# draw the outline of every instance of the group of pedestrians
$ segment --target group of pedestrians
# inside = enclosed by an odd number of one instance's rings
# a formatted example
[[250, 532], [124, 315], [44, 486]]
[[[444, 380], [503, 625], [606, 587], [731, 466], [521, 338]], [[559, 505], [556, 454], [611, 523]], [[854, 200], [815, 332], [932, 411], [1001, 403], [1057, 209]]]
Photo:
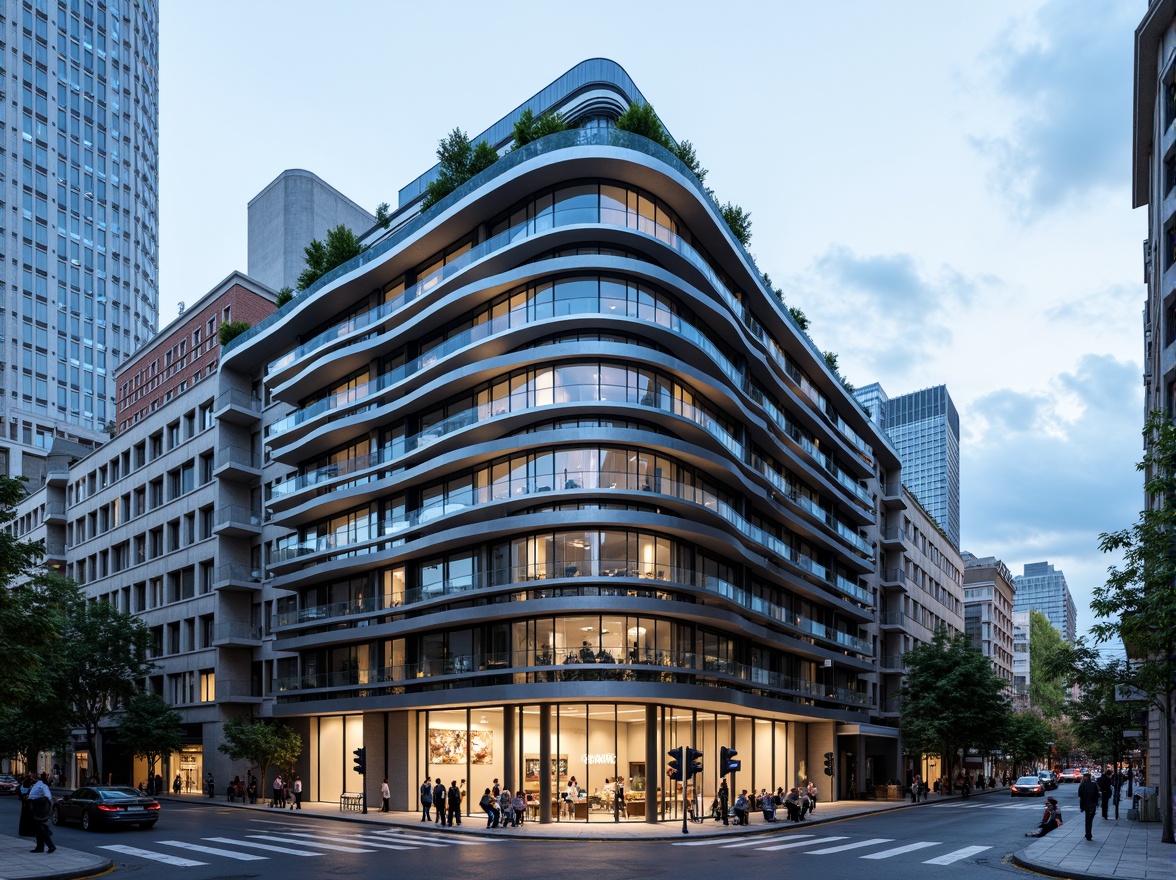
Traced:
[[[459, 787], [457, 780], [452, 780], [448, 790], [439, 776], [433, 784], [427, 778], [423, 781], [420, 790], [420, 797], [422, 808], [422, 822], [430, 821], [430, 811], [435, 810], [434, 824], [445, 827], [461, 826], [461, 805], [464, 799], [464, 779]], [[387, 811], [389, 794], [386, 777], [381, 787], [381, 794], [383, 801], [382, 811]]]
[[1092, 781], [1091, 773], [1084, 773], [1078, 791], [1080, 809], [1084, 812], [1085, 825], [1084, 829], [1085, 839], [1089, 841], [1093, 840], [1092, 834], [1094, 817], [1101, 803], [1101, 813], [1104, 820], [1109, 820], [1109, 807], [1113, 799], [1117, 820], [1120, 798], [1119, 794], [1124, 777], [1119, 771], [1112, 772], [1109, 768], [1102, 771], [1097, 782]]
[[487, 815], [487, 828], [502, 828], [509, 827], [516, 828], [523, 824], [526, 818], [529, 795], [520, 787], [514, 794], [508, 789], [501, 787], [498, 780], [494, 778], [492, 787], [486, 789], [478, 805]]
[[284, 782], [280, 773], [275, 778], [273, 785], [273, 795], [269, 807], [282, 809], [286, 808], [302, 810], [302, 780], [298, 774], [294, 774], [288, 782]]
[[794, 786], [786, 794], [781, 786], [773, 793], [762, 787], [759, 796], [743, 788], [728, 809], [730, 792], [725, 777], [721, 782], [714, 802], [711, 807], [711, 816], [725, 825], [730, 825], [730, 814], [734, 814], [735, 826], [749, 826], [751, 811], [760, 808], [765, 822], [775, 822], [777, 810], [782, 807], [786, 812], [788, 821], [799, 822], [816, 809], [817, 797], [817, 788], [811, 780], [806, 786]]

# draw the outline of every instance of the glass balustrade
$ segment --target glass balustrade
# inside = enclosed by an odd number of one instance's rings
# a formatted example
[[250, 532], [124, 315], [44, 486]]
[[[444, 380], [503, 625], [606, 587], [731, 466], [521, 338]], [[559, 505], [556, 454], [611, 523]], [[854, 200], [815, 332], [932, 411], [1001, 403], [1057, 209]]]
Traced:
[[[770, 356], [830, 420], [849, 442], [872, 462], [872, 449], [834, 410], [826, 397], [812, 385], [791, 359], [743, 305], [739, 297], [729, 289], [702, 254], [679, 234], [649, 218], [601, 210], [599, 204], [595, 208], [595, 222], [584, 223], [583, 212], [567, 212], [569, 219], [580, 225], [626, 228], [660, 241], [681, 255], [704, 276], [716, 292], [766, 346]], [[563, 225], [558, 211], [549, 226], [532, 220], [524, 221], [498, 234], [458, 256], [394, 298], [366, 312], [353, 316], [296, 347], [268, 365], [268, 372], [286, 369], [333, 342], [392, 318], [406, 306], [461, 270], [517, 241], [548, 232]]]

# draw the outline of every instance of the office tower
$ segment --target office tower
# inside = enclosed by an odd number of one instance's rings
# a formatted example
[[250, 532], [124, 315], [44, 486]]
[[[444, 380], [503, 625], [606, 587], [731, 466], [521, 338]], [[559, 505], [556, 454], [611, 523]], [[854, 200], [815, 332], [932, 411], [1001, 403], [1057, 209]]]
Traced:
[[0, 297], [3, 308], [0, 347], [0, 472], [29, 477], [32, 487], [45, 482], [48, 451], [55, 437], [88, 445], [105, 439], [115, 417], [114, 367], [153, 335], [157, 327], [158, 153], [158, 10], [156, 0], [61, 0], [57, 2], [5, 0], [0, 41], [6, 107], [0, 180], [4, 213]]
[[959, 415], [944, 384], [889, 399], [878, 382], [856, 390], [855, 396], [874, 422], [890, 439], [902, 460], [902, 482], [935, 519], [957, 549], [960, 545]]
[[1042, 612], [1059, 632], [1063, 640], [1072, 643], [1076, 636], [1076, 606], [1063, 573], [1047, 562], [1025, 564], [1023, 574], [1014, 577], [1016, 588], [1014, 611], [1028, 612], [1034, 610]]
[[[345, 757], [366, 747], [369, 785], [387, 774], [398, 810], [414, 803], [419, 774], [468, 779], [471, 796], [498, 778], [533, 793], [539, 822], [613, 818], [587, 801], [550, 811], [571, 775], [589, 793], [621, 775], [628, 781], [628, 815], [674, 819], [681, 797], [662, 802], [667, 748], [691, 744], [706, 756], [696, 791], [715, 791], [720, 746], [738, 748], [748, 779], [815, 777], [826, 798], [847, 793], [849, 780], [900, 776], [898, 730], [874, 725], [875, 555], [866, 533], [877, 525], [876, 472], [900, 473], [900, 462], [779, 304], [697, 180], [670, 150], [613, 125], [639, 93], [618, 64], [597, 58], [577, 66], [491, 127], [483, 136], [503, 154], [496, 163], [425, 211], [418, 206], [433, 169], [405, 188], [389, 228], [368, 236], [369, 249], [224, 347], [220, 368], [221, 395], [264, 387], [265, 409], [237, 409], [220, 442], [265, 452], [261, 479], [239, 485], [241, 507], [261, 491], [264, 527], [253, 540], [244, 521], [236, 551], [222, 541], [218, 565], [250, 570], [251, 554], [265, 547], [265, 601], [274, 611], [266, 706], [305, 735], [308, 799], [328, 801], [357, 786]], [[511, 127], [522, 110], [559, 111], [571, 128], [505, 153]], [[836, 776], [813, 775], [826, 751], [834, 755]]]

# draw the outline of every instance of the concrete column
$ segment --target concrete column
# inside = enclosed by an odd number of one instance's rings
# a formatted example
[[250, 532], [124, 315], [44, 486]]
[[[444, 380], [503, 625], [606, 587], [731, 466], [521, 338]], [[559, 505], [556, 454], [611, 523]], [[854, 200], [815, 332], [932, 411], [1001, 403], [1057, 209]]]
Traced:
[[516, 752], [517, 746], [516, 708], [507, 704], [503, 711], [503, 736], [504, 740], [503, 779], [503, 787], [510, 789], [513, 793], [522, 781], [518, 769], [518, 764]]
[[541, 824], [549, 824], [552, 820], [551, 809], [553, 798], [550, 769], [552, 756], [551, 739], [552, 726], [551, 721], [551, 704], [541, 704], [539, 708], [539, 757], [540, 769], [539, 800], [540, 806], [539, 815]]
[[658, 800], [659, 788], [664, 778], [657, 743], [657, 706], [653, 704], [645, 704], [645, 761], [646, 765], [645, 818], [646, 822], [655, 824], [659, 821], [658, 812]]

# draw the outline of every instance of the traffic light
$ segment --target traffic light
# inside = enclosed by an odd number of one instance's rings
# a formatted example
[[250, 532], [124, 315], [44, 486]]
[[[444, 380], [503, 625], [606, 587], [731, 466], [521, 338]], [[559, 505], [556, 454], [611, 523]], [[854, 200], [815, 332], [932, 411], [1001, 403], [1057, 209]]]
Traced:
[[724, 776], [730, 773], [741, 771], [741, 761], [733, 759], [739, 753], [734, 749], [723, 747], [720, 750], [719, 775]]
[[833, 776], [834, 774], [833, 763], [834, 755], [831, 751], [824, 754], [824, 774], [828, 776]]
[[671, 780], [678, 781], [683, 781], [682, 769], [683, 763], [683, 748], [679, 747], [668, 752], [669, 758], [667, 766], [667, 775]]
[[354, 758], [353, 759], [355, 766], [353, 767], [354, 771], [362, 775], [366, 775], [366, 749], [362, 747], [353, 751]]
[[684, 759], [686, 778], [689, 779], [697, 775], [701, 775], [703, 771], [702, 757], [703, 753], [699, 750], [688, 747], [684, 748]]

